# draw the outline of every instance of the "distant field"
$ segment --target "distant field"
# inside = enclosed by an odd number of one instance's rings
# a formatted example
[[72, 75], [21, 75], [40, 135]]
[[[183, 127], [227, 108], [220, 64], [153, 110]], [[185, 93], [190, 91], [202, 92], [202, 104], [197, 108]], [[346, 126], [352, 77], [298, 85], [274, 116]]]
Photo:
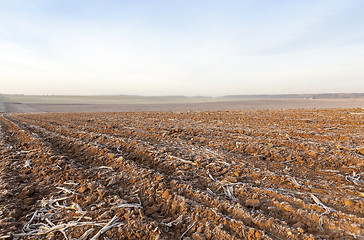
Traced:
[[4, 100], [2, 95], [0, 95], [0, 112], [5, 112], [6, 110], [5, 111], [5, 106], [3, 102], [3, 100]]
[[3, 103], [1, 101], [0, 103], [0, 112], [5, 112], [5, 107]]
[[314, 108], [318, 109], [329, 108], [349, 108], [364, 107], [364, 98], [339, 98], [317, 99], [310, 99], [296, 98], [292, 99], [286, 98], [261, 98], [257, 97], [253, 98], [245, 97], [186, 97], [180, 96], [166, 97], [120, 96], [39, 96], [11, 95], [0, 95], [0, 110], [4, 112], [24, 113], [47, 112], [134, 112], [157, 111], [221, 111], [244, 110], [267, 109], [285, 109]]
[[99, 96], [79, 96], [45, 95], [3, 95], [3, 101], [8, 102], [14, 103], [31, 104], [163, 104], [186, 103], [200, 103], [211, 102], [232, 101], [241, 100], [250, 98], [236, 97], [232, 98], [212, 97], [200, 97], [166, 96]]

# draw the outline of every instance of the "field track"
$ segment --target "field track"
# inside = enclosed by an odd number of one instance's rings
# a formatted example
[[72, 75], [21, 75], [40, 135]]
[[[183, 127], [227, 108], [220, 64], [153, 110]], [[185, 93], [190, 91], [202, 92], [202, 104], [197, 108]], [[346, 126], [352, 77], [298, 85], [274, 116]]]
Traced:
[[182, 239], [364, 239], [364, 109], [354, 109], [236, 111], [171, 113], [167, 112], [121, 113], [65, 113], [5, 114], [0, 116], [0, 238], [44, 239]]

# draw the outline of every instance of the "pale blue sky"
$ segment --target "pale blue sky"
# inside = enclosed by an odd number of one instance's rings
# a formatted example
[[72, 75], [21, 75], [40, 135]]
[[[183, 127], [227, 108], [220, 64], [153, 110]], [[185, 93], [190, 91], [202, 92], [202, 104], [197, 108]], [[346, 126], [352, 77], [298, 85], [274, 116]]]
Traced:
[[130, 94], [153, 95], [202, 95], [217, 96], [233, 94], [271, 94], [294, 93], [350, 92], [364, 92], [364, 0], [240, 0], [193, 0], [142, 0], [138, 1], [84, 0], [0, 0], [0, 93], [45, 94]]

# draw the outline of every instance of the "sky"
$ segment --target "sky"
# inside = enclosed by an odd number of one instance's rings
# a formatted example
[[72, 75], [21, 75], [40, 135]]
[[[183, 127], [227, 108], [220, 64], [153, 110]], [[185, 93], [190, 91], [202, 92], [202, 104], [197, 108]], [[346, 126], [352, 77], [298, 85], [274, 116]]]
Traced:
[[147, 96], [156, 95], [217, 96], [243, 94], [266, 94], [364, 92], [364, 0], [358, 0], [189, 0], [77, 0], [0, 0], [0, 94], [98, 95], [107, 94], [143, 95]]

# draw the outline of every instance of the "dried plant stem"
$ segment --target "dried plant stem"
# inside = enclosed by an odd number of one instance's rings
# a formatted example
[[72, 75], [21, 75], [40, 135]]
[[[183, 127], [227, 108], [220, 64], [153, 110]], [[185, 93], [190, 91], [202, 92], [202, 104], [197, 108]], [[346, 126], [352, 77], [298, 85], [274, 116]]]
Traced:
[[123, 223], [116, 223], [118, 220], [117, 216], [115, 215], [103, 228], [99, 230], [99, 232], [92, 237], [91, 240], [95, 240], [104, 233], [110, 229], [116, 226], [119, 226]]
[[179, 238], [179, 240], [182, 240], [183, 236], [195, 225], [196, 221], [188, 227], [186, 231], [182, 233], [182, 234]]
[[77, 240], [86, 240], [90, 234], [94, 231], [94, 228], [92, 228], [88, 230]]

